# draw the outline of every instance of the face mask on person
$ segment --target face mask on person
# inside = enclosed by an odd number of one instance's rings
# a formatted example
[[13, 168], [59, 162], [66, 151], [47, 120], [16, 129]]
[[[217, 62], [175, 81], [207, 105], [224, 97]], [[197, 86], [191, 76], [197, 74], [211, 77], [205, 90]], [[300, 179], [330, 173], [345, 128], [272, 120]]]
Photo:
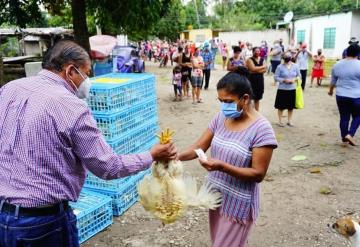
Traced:
[[291, 57], [284, 57], [284, 61], [285, 63], [289, 63], [291, 61]]
[[243, 112], [243, 110], [242, 108], [239, 112], [237, 109], [237, 104], [235, 103], [226, 103], [222, 102], [221, 105], [221, 110], [225, 117], [228, 118], [232, 119], [239, 118]]
[[83, 79], [83, 80], [78, 88], [76, 86], [72, 79], [67, 75], [67, 77], [71, 82], [74, 86], [76, 91], [75, 92], [76, 96], [81, 99], [85, 99], [89, 97], [90, 90], [91, 86], [91, 82], [89, 77], [84, 78], [86, 77], [74, 66], [74, 68], [80, 75]]

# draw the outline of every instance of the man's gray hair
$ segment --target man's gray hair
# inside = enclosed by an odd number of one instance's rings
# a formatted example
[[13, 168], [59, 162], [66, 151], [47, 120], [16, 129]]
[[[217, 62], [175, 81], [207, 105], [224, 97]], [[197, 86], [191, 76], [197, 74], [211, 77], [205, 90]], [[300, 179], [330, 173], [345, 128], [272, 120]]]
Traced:
[[57, 42], [54, 46], [50, 47], [46, 53], [43, 59], [42, 65], [44, 69], [59, 71], [60, 72], [62, 70], [63, 66], [67, 64], [72, 63], [78, 67], [91, 60], [86, 50], [74, 42], [69, 40], [62, 40]]

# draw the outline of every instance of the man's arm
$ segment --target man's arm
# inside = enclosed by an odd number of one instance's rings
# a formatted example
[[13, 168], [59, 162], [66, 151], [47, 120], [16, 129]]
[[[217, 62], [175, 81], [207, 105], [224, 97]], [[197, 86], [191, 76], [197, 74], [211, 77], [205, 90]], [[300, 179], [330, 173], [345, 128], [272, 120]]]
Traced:
[[173, 144], [161, 145], [156, 145], [149, 151], [138, 154], [120, 155], [115, 154], [111, 147], [107, 144], [100, 131], [96, 126], [96, 122], [91, 115], [89, 110], [85, 110], [79, 117], [71, 133], [71, 139], [73, 143], [73, 151], [84, 166], [97, 176], [103, 179], [113, 179], [130, 175], [136, 173], [149, 167], [155, 159], [162, 159], [161, 156], [166, 159], [166, 156], [174, 158], [176, 157], [176, 151], [172, 145]]

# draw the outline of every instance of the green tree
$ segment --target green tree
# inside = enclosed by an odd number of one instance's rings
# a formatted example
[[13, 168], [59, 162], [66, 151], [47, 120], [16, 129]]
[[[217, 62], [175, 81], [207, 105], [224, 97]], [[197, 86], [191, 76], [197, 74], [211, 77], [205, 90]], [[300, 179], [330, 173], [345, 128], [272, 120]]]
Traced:
[[41, 16], [38, 4], [42, 4], [48, 9], [50, 14], [57, 15], [61, 15], [64, 8], [67, 4], [71, 6], [72, 19], [74, 32], [76, 41], [89, 51], [88, 30], [88, 26], [86, 20], [86, 13], [95, 17], [96, 21], [103, 29], [109, 33], [116, 33], [120, 32], [134, 36], [148, 36], [153, 29], [153, 25], [157, 23], [160, 18], [165, 15], [171, 0], [136, 0], [132, 1], [116, 0], [25, 0], [2, 0], [0, 3], [1, 12], [0, 19], [0, 26], [4, 21], [22, 27], [26, 27], [31, 22], [38, 21]]
[[40, 22], [43, 22], [43, 16], [40, 11], [37, 0], [29, 0], [25, 1], [19, 0], [0, 0], [0, 25], [7, 23], [15, 25], [21, 28], [25, 28], [28, 25], [35, 25]]
[[180, 0], [172, 0], [169, 9], [165, 15], [165, 16], [160, 19], [158, 23], [154, 26], [154, 31], [151, 33], [155, 36], [160, 38], [161, 39], [166, 39], [175, 40], [179, 37], [179, 33], [185, 28], [185, 23], [186, 15], [182, 4]]

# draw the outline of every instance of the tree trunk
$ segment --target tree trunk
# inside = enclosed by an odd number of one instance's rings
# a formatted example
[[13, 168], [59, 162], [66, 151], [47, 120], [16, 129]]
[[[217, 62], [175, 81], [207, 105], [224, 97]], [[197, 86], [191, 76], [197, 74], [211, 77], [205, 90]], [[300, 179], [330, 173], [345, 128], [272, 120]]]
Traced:
[[88, 31], [86, 19], [86, 4], [85, 0], [73, 0], [71, 1], [72, 13], [73, 21], [74, 35], [75, 41], [89, 52], [90, 52], [89, 36]]
[[3, 60], [2, 55], [0, 50], [0, 87], [3, 85], [4, 81], [3, 66]]

